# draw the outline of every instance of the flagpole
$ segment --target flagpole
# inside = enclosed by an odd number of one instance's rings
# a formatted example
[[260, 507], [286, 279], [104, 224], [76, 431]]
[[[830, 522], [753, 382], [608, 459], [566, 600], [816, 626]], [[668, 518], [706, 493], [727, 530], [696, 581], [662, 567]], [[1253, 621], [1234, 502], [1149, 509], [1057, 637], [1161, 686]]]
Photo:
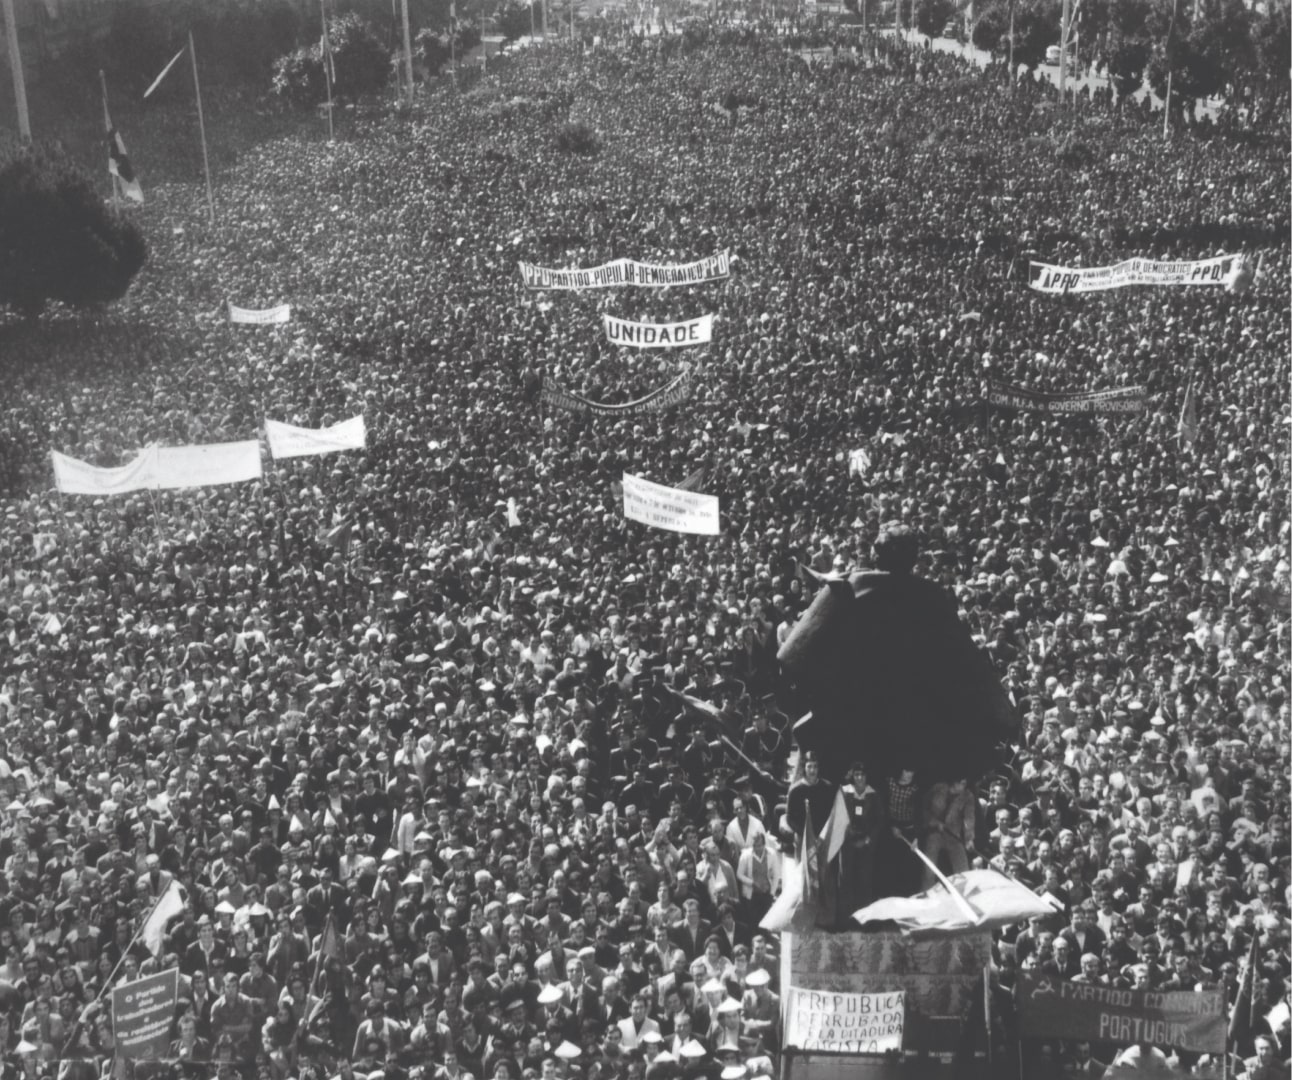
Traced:
[[24, 143], [31, 143], [31, 131], [19, 39], [13, 0], [0, 0], [0, 10], [3, 14], [4, 29], [13, 84], [20, 140]]
[[191, 57], [204, 166], [210, 224], [215, 226], [215, 218], [212, 186], [208, 152], [200, 88], [193, 37], [190, 29], [188, 36], [190, 56]]
[[918, 857], [929, 869], [940, 883], [945, 887], [965, 915], [975, 924], [979, 923], [983, 917], [981, 913], [976, 910], [940, 870], [933, 861], [929, 859], [916, 843], [896, 832], [894, 833], [902, 838]]
[[327, 96], [327, 108], [329, 135], [329, 142], [334, 141], [333, 98], [332, 93], [330, 40], [328, 33], [326, 9], [326, 0], [321, 0], [320, 7], [322, 25], [323, 63]]
[[411, 51], [411, 39], [408, 0], [401, 0], [401, 14], [403, 43], [408, 95], [408, 103], [412, 105], [414, 93], [414, 81]]

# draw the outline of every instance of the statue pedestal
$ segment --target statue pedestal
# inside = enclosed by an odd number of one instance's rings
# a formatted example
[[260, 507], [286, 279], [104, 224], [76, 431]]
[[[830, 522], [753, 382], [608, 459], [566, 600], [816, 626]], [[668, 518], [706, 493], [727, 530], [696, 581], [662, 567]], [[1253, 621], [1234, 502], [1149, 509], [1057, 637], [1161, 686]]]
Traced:
[[[781, 933], [781, 979], [786, 1055], [794, 1058], [818, 1057], [822, 1044], [803, 1037], [795, 1047], [794, 1032], [805, 1028], [790, 1016], [790, 1010], [805, 1007], [803, 994], [815, 991], [847, 995], [903, 993], [901, 1049], [904, 1054], [948, 1054], [959, 1048], [964, 1025], [976, 997], [981, 998], [985, 970], [990, 963], [990, 931], [976, 931], [960, 935], [916, 941], [895, 932], [850, 932], [798, 931]], [[830, 1053], [830, 1060], [851, 1062], [855, 1072], [864, 1062], [879, 1065], [874, 1056]]]

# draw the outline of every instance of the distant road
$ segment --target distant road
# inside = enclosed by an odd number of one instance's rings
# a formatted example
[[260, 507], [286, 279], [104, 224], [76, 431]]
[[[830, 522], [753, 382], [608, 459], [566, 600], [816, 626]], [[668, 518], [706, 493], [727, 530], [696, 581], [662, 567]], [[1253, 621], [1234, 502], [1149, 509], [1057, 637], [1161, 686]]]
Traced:
[[[950, 38], [932, 38], [933, 50], [960, 55], [983, 67], [991, 62], [991, 54], [976, 47], [971, 43], [960, 43]], [[1109, 85], [1109, 79], [1104, 74], [1092, 75], [1087, 67], [1085, 76], [1068, 76], [1068, 88], [1084, 89], [1088, 85], [1094, 88], [1102, 88]], [[1057, 65], [1042, 64], [1036, 70], [1057, 87], [1059, 80], [1059, 69]], [[1151, 92], [1146, 80], [1134, 97], [1140, 102], [1146, 94], [1150, 97], [1155, 109], [1161, 109], [1163, 101]], [[908, 42], [921, 45], [930, 40], [924, 35], [914, 30], [903, 30], [902, 35]], [[1214, 117], [1223, 103], [1223, 98], [1207, 99], [1204, 108]], [[892, 29], [884, 33], [893, 34]]]

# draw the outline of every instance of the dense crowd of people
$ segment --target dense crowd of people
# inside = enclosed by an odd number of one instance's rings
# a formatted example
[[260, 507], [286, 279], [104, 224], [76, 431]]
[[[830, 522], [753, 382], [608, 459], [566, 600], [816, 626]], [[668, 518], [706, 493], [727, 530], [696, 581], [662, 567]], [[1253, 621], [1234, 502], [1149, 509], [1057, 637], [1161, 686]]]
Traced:
[[[775, 652], [816, 588], [803, 576], [865, 566], [881, 524], [900, 520], [922, 538], [918, 573], [949, 588], [1023, 717], [1020, 744], [981, 784], [970, 856], [1054, 897], [1066, 913], [999, 935], [993, 963], [1006, 991], [1026, 968], [1121, 987], [1238, 989], [1256, 940], [1254, 1023], [1236, 1051], [1254, 1078], [1287, 1074], [1289, 951], [1288, 159], [1279, 144], [1177, 133], [1101, 97], [1061, 110], [1047, 84], [1003, 90], [998, 73], [875, 37], [810, 66], [774, 36], [737, 31], [528, 48], [461, 92], [438, 91], [410, 116], [343, 122], [334, 145], [312, 136], [270, 142], [217, 180], [217, 226], [207, 228], [201, 184], [146, 188], [150, 262], [127, 299], [107, 312], [0, 326], [0, 475], [8, 488], [0, 544], [0, 1048], [7, 1075], [487, 1080], [777, 1076], [780, 1054], [778, 941], [757, 923], [783, 882], [783, 800], [798, 704], [782, 683]], [[367, 451], [270, 464], [261, 483], [98, 500], [52, 492], [49, 450], [110, 466], [143, 445], [251, 438], [263, 416], [317, 428], [363, 411]], [[1260, 260], [1252, 289], [1146, 288], [1063, 298], [1026, 289], [1027, 259], [1096, 266], [1134, 255], [1199, 258], [1225, 252]], [[730, 278], [698, 287], [541, 294], [521, 288], [516, 262], [587, 267], [618, 257], [681, 263], [724, 249], [734, 256]], [[175, 965], [183, 979], [167, 1060], [117, 1061], [107, 988]], [[722, 536], [700, 539], [625, 522], [613, 488], [625, 471], [671, 485], [696, 472], [721, 501]], [[1058, 418], [982, 407], [987, 377], [1052, 391], [1144, 385], [1151, 405], [1142, 415]], [[716, 314], [714, 345], [684, 355], [611, 349], [600, 336], [602, 312], [642, 321]], [[539, 410], [544, 378], [597, 401], [628, 402], [667, 382], [685, 360], [696, 368], [692, 397], [672, 410], [616, 418]], [[1094, 1075], [1124, 1048], [1055, 1043], [1033, 1048], [1032, 1075]], [[188, 899], [155, 956], [135, 933], [172, 878]], [[229, 327], [227, 303], [295, 309], [283, 329]], [[596, 154], [563, 153], [555, 132], [569, 122], [596, 130]], [[1188, 1073], [1214, 1064], [1167, 1048], [1159, 1065]], [[1178, 424], [1188, 386], [1196, 399], [1196, 435]]]

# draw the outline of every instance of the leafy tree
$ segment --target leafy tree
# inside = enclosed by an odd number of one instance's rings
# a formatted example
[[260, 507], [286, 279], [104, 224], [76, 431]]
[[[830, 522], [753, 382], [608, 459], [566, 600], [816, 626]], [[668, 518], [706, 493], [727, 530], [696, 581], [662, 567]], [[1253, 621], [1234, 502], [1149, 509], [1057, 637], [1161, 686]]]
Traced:
[[600, 140], [595, 130], [585, 122], [566, 123], [557, 133], [556, 140], [557, 147], [563, 152], [584, 155], [594, 155], [600, 150]]
[[505, 0], [494, 16], [496, 27], [506, 41], [512, 41], [529, 34], [532, 25], [536, 27], [541, 18], [539, 12], [532, 10], [530, 5], [521, 3], [517, 0]]
[[1287, 73], [1292, 64], [1292, 21], [1287, 4], [1271, 5], [1267, 14], [1255, 17], [1251, 25], [1255, 81], [1262, 99], [1263, 120], [1270, 120], [1289, 95], [1290, 87]]
[[53, 299], [78, 307], [108, 302], [122, 297], [147, 258], [146, 242], [138, 227], [117, 210], [108, 207], [87, 174], [55, 151], [27, 148], [0, 162], [0, 301], [34, 317]]
[[[391, 57], [370, 26], [353, 13], [347, 13], [329, 20], [328, 27], [335, 77], [331, 88], [334, 100], [355, 102], [365, 95], [379, 90], [385, 86], [391, 74]], [[277, 97], [301, 108], [312, 108], [327, 100], [327, 87], [324, 74], [321, 43], [317, 40], [282, 57], [275, 63], [272, 90]]]
[[1110, 40], [1107, 58], [1109, 73], [1115, 88], [1119, 105], [1133, 95], [1142, 85], [1145, 68], [1151, 54], [1151, 46], [1147, 38], [1136, 36], [1127, 37], [1115, 33]]
[[[1059, 43], [1059, 24], [1061, 9], [1058, 0], [1016, 0], [1013, 13], [1015, 62], [1025, 65], [1029, 71], [1034, 70], [1043, 60], [1047, 46]], [[998, 0], [983, 12], [975, 24], [972, 39], [975, 45], [996, 55], [1008, 54], [1009, 48], [1010, 9], [1009, 0]]]
[[919, 0], [916, 11], [916, 26], [919, 32], [928, 37], [939, 36], [944, 26], [956, 13], [957, 9], [954, 0]]

